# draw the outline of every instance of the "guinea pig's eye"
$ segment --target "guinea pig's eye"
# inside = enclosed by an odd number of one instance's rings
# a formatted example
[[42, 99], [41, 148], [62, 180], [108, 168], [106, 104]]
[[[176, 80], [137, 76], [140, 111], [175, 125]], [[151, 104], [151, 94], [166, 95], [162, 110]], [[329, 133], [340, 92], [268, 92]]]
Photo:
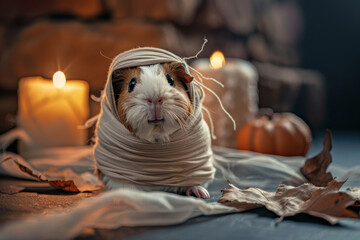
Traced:
[[173, 78], [167, 73], [166, 72], [166, 77], [168, 82], [170, 86], [175, 87], [175, 84]]
[[128, 89], [128, 92], [132, 92], [134, 90], [136, 83], [136, 78], [132, 78], [130, 81]]

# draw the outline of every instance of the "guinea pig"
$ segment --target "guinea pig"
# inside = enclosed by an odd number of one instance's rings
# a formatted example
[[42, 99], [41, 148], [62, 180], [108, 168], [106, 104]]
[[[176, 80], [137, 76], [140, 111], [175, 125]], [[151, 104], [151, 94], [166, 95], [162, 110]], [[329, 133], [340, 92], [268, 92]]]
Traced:
[[[191, 81], [193, 77], [185, 72], [184, 68], [180, 63], [174, 62], [122, 69], [113, 70], [112, 76], [114, 95], [116, 103], [118, 116], [125, 127], [138, 138], [145, 141], [156, 144], [161, 144], [169, 141], [172, 134], [176, 131], [181, 130], [186, 128], [187, 120], [193, 112], [193, 108], [190, 98], [188, 88], [186, 83]], [[195, 196], [201, 198], [209, 198], [210, 196], [205, 187], [199, 185], [187, 187], [181, 187], [150, 185], [139, 185], [126, 183], [118, 179], [107, 176], [101, 174], [101, 177], [108, 189], [128, 188], [149, 191], [164, 191]]]

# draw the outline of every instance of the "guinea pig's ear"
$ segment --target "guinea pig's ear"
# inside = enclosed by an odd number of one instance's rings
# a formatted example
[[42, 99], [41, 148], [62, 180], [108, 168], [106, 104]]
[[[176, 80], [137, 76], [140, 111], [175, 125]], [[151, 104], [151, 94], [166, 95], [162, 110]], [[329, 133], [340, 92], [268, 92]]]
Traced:
[[180, 63], [180, 67], [177, 68], [177, 74], [181, 77], [179, 78], [185, 79], [183, 80], [187, 83], [189, 83], [193, 80], [193, 76], [190, 75], [186, 73], [184, 66], [181, 64]]
[[169, 67], [176, 75], [179, 79], [180, 80], [184, 82], [189, 83], [193, 80], [193, 76], [192, 76], [187, 73], [186, 72], [184, 67], [183, 64], [176, 62], [171, 62], [173, 63], [169, 63]]
[[112, 84], [115, 101], [117, 103], [120, 96], [122, 86], [124, 79], [123, 69], [117, 69], [112, 72]]

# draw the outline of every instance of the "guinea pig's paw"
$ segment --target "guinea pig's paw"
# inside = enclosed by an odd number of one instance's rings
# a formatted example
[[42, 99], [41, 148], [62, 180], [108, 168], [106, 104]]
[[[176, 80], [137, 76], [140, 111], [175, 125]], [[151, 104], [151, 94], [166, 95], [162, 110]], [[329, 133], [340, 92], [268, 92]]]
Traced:
[[209, 193], [204, 187], [200, 186], [192, 186], [187, 189], [186, 194], [188, 196], [194, 195], [198, 198], [203, 198], [205, 199], [210, 198], [210, 194]]

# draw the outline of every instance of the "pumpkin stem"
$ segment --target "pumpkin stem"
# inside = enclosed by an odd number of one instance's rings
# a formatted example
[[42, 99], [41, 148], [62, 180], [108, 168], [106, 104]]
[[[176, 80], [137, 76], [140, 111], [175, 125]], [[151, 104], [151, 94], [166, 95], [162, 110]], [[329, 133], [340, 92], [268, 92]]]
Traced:
[[271, 120], [273, 119], [274, 113], [273, 109], [269, 108], [261, 108], [260, 110], [259, 108], [257, 115], [258, 117], [265, 116], [266, 116]]

